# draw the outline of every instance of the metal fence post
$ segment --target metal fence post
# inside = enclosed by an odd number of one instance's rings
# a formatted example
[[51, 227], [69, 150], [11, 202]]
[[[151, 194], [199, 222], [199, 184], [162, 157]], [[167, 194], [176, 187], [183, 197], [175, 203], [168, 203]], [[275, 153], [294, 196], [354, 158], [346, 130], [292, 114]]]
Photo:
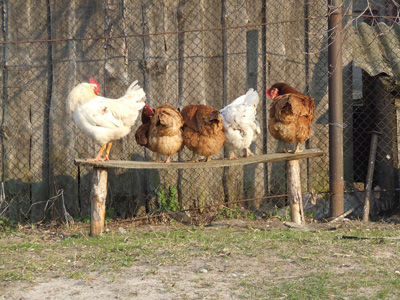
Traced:
[[338, 216], [344, 212], [344, 192], [343, 169], [343, 114], [342, 69], [342, 38], [341, 34], [342, 26], [342, 14], [342, 0], [329, 0], [328, 34], [328, 58], [329, 88], [329, 178], [330, 196], [330, 213], [332, 217]]

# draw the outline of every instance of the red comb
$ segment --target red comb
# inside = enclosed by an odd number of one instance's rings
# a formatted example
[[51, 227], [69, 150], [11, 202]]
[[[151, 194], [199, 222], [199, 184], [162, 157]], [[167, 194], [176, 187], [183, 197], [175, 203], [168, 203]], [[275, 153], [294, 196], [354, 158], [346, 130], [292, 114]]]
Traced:
[[100, 92], [100, 87], [98, 83], [95, 79], [91, 78], [90, 77], [89, 82], [90, 84], [94, 84], [97, 86], [94, 88], [94, 92], [97, 94], [101, 93]]
[[266, 91], [266, 93], [268, 96], [268, 97], [272, 98], [270, 91], [270, 89], [269, 87]]
[[152, 114], [154, 112], [153, 109], [151, 109], [146, 103], [145, 106]]

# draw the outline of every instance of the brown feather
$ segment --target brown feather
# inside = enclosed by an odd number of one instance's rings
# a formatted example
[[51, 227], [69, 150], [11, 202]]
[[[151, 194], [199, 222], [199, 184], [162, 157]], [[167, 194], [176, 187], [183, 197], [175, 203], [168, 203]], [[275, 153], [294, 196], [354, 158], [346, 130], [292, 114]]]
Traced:
[[311, 129], [310, 125], [314, 118], [314, 101], [312, 97], [299, 93], [291, 93], [290, 94], [286, 94], [277, 97], [272, 101], [269, 113], [269, 118], [268, 129], [272, 136], [278, 140], [291, 144], [302, 143], [306, 141], [311, 136]]
[[271, 89], [277, 88], [279, 92], [279, 95], [283, 95], [291, 93], [297, 93], [302, 94], [296, 90], [296, 89], [289, 85], [285, 83], [280, 82], [278, 83], [273, 84], [270, 88]]
[[219, 111], [209, 106], [203, 105], [188, 105], [182, 109], [182, 116], [184, 120], [184, 129], [183, 136], [185, 145], [196, 154], [208, 157], [217, 153], [222, 146], [225, 140], [225, 136], [223, 132], [223, 125], [222, 118]]
[[163, 155], [170, 156], [180, 151], [183, 147], [182, 128], [184, 123], [181, 115], [178, 110], [170, 105], [166, 104], [156, 107], [154, 115], [150, 117], [149, 122], [141, 125], [136, 132], [135, 137], [138, 144], [146, 147], [156, 153]]

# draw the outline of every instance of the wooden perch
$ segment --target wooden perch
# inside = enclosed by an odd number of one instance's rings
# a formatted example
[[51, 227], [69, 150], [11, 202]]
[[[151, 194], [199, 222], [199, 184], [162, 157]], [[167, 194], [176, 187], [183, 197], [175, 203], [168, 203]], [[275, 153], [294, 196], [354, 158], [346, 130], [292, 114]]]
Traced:
[[291, 217], [293, 222], [300, 225], [304, 224], [304, 217], [302, 201], [301, 184], [299, 163], [299, 159], [309, 158], [323, 156], [324, 153], [318, 149], [307, 149], [300, 153], [293, 154], [289, 153], [278, 153], [259, 155], [249, 157], [230, 160], [229, 159], [213, 160], [206, 162], [200, 162], [196, 163], [190, 162], [176, 162], [166, 163], [143, 161], [118, 161], [114, 160], [95, 162], [90, 162], [84, 159], [75, 159], [75, 165], [93, 167], [93, 174], [91, 196], [91, 230], [90, 235], [95, 236], [102, 233], [104, 229], [105, 207], [107, 191], [107, 168], [138, 169], [183, 169], [204, 168], [227, 167], [279, 161], [287, 161], [288, 185], [289, 198], [291, 206]]
[[307, 149], [300, 153], [293, 154], [287, 153], [276, 153], [260, 155], [256, 155], [248, 157], [244, 157], [230, 160], [231, 159], [224, 159], [212, 160], [208, 162], [175, 162], [167, 163], [148, 161], [124, 161], [114, 160], [94, 162], [90, 162], [85, 159], [75, 159], [75, 164], [81, 166], [108, 168], [139, 169], [185, 169], [204, 168], [227, 167], [260, 163], [265, 163], [279, 161], [297, 160], [307, 158], [323, 156], [324, 154], [320, 149]]

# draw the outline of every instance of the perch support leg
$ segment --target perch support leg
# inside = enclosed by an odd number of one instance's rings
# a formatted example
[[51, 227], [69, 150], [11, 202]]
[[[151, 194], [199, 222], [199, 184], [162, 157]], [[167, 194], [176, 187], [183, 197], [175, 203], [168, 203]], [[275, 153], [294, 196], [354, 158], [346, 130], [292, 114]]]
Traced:
[[302, 199], [301, 186], [300, 169], [299, 160], [291, 160], [286, 162], [287, 180], [287, 184], [288, 196], [290, 204], [291, 216], [291, 221], [297, 224], [302, 225], [304, 224], [304, 215]]
[[90, 197], [91, 201], [91, 219], [90, 236], [95, 236], [101, 234], [104, 230], [105, 215], [106, 207], [107, 185], [107, 181], [108, 173], [106, 169], [98, 168], [93, 168], [92, 188]]

